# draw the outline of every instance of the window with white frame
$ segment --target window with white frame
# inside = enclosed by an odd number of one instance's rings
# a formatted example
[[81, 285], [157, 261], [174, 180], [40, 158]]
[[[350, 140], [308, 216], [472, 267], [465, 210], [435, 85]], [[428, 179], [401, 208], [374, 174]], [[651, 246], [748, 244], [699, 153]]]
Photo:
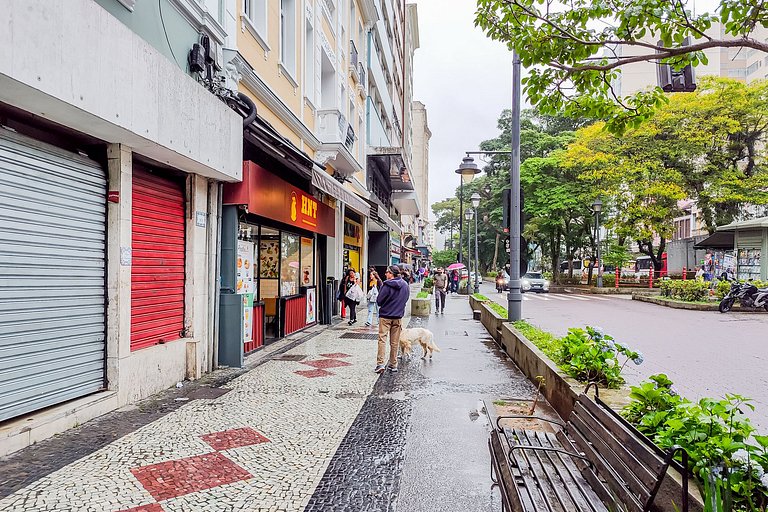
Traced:
[[296, 66], [296, 0], [280, 0], [280, 60], [284, 68], [291, 74], [295, 74]]
[[304, 72], [305, 95], [314, 105], [315, 101], [315, 62], [314, 29], [310, 21], [306, 19], [305, 28], [305, 46], [304, 57], [305, 61]]
[[255, 30], [256, 34], [263, 42], [267, 42], [267, 4], [268, 0], [243, 0], [243, 13], [249, 29]]

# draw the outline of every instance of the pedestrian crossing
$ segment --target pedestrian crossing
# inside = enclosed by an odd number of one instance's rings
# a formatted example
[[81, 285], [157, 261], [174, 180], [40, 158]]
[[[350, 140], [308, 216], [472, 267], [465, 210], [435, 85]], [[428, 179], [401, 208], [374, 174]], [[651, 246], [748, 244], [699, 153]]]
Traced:
[[611, 300], [610, 298], [591, 295], [569, 294], [553, 294], [525, 293], [523, 296], [523, 301], [552, 301], [556, 302], [561, 301], [607, 301]]

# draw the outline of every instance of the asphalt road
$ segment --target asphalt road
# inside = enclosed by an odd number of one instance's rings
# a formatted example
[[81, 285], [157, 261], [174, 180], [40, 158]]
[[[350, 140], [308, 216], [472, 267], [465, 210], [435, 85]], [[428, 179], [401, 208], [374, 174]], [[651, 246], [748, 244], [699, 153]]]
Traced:
[[[763, 433], [768, 431], [768, 313], [727, 313], [679, 310], [631, 300], [626, 296], [609, 296], [525, 293], [522, 307], [524, 318], [531, 323], [558, 336], [564, 335], [570, 327], [598, 326], [616, 339], [643, 353], [645, 361], [639, 366], [629, 363], [623, 373], [630, 384], [637, 383], [653, 374], [664, 373], [670, 377], [681, 394], [691, 399], [703, 397], [721, 397], [729, 392], [752, 398], [755, 411], [748, 414]], [[498, 294], [492, 284], [483, 284], [481, 292], [506, 307], [506, 293]]]

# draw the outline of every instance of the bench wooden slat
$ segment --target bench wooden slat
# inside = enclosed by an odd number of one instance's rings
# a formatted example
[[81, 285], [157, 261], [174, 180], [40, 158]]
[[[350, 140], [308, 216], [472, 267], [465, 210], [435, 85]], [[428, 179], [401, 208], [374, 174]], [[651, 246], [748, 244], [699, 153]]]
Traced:
[[489, 441], [489, 447], [492, 464], [500, 490], [503, 510], [507, 511], [516, 510], [532, 510], [523, 508], [517, 489], [508, 489], [507, 487], [511, 482], [514, 486], [515, 481], [511, 473], [508, 462], [505, 456], [505, 451], [501, 445], [500, 435], [496, 430], [492, 430]]
[[[569, 459], [570, 464], [574, 465], [577, 471], [579, 471], [595, 493], [603, 503], [610, 505], [616, 501], [615, 497], [611, 491], [606, 487], [606, 483], [598, 479], [586, 462], [579, 459]], [[577, 453], [581, 451], [578, 447], [571, 442], [566, 436], [563, 431], [558, 431], [556, 436], [566, 450]]]
[[[590, 492], [591, 488], [576, 467], [572, 464], [572, 470], [567, 467], [566, 460], [572, 459], [569, 456], [555, 452], [544, 453], [555, 470], [558, 476], [565, 484], [568, 489], [569, 496], [574, 505], [573, 511], [584, 512], [600, 512], [607, 511], [602, 502], [594, 492]], [[557, 439], [554, 434], [542, 432], [534, 432], [542, 446], [557, 448], [563, 448]]]
[[599, 477], [605, 481], [608, 488], [615, 496], [631, 510], [642, 511], [642, 506], [634, 495], [628, 491], [625, 483], [616, 472], [598, 452], [592, 444], [585, 436], [584, 431], [588, 431], [588, 429], [577, 415], [571, 414], [569, 421], [569, 426], [568, 435], [573, 441], [580, 451], [584, 452], [596, 468]]
[[[515, 450], [512, 455], [519, 469], [524, 481], [526, 489], [535, 503], [535, 510], [555, 512], [569, 512], [562, 508], [557, 497], [554, 493], [545, 476], [545, 472], [535, 454], [527, 450]], [[524, 430], [513, 429], [512, 434], [517, 444], [528, 445], [527, 439], [524, 434]], [[514, 441], [510, 438], [510, 447]]]
[[658, 475], [662, 468], [663, 464], [663, 460], [648, 446], [636, 437], [634, 433], [626, 429], [617, 419], [612, 417], [612, 414], [596, 403], [586, 395], [581, 395], [578, 399], [577, 403], [587, 410], [597, 419], [603, 424], [608, 425], [614, 437], [640, 462], [651, 471], [654, 475]]
[[[572, 413], [571, 421], [574, 427], [579, 429], [583, 435], [601, 457], [607, 460], [610, 466], [629, 488], [632, 493], [637, 497], [639, 502], [643, 504], [647, 501], [656, 479], [645, 466], [641, 464], [622, 446], [616, 441], [609, 429], [604, 428], [602, 422], [596, 419], [584, 408], [577, 404]], [[605, 421], [616, 421], [610, 418]]]
[[[544, 474], [546, 479], [546, 485], [550, 487], [560, 506], [564, 511], [573, 511], [577, 510], [577, 505], [571, 496], [571, 492], [579, 493], [574, 482], [568, 481], [564, 481], [549, 457], [546, 452], [538, 451], [529, 451], [527, 454], [529, 458], [535, 457], [539, 465], [545, 469]], [[525, 439], [524, 444], [531, 446], [547, 448], [552, 448], [548, 443], [542, 444], [535, 431], [523, 430], [525, 431], [518, 431], [518, 435], [524, 435]], [[561, 448], [558, 443], [557, 448]], [[542, 486], [545, 485], [542, 481]]]

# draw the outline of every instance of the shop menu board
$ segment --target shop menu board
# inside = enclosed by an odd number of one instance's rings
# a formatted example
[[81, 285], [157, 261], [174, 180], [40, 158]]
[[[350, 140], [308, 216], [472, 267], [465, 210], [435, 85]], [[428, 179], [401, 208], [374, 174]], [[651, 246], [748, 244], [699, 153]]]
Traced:
[[247, 343], [252, 341], [253, 333], [253, 300], [255, 292], [254, 275], [254, 242], [238, 241], [237, 252], [236, 285], [236, 293], [242, 296], [244, 308], [243, 323], [243, 343]]
[[760, 279], [761, 275], [761, 251], [758, 249], [738, 249], [738, 279], [743, 280], [756, 279]]
[[260, 246], [260, 278], [277, 279], [279, 276], [279, 256], [280, 244], [279, 240], [262, 240]]
[[306, 293], [306, 324], [308, 325], [314, 323], [316, 320], [316, 288], [307, 288]]

